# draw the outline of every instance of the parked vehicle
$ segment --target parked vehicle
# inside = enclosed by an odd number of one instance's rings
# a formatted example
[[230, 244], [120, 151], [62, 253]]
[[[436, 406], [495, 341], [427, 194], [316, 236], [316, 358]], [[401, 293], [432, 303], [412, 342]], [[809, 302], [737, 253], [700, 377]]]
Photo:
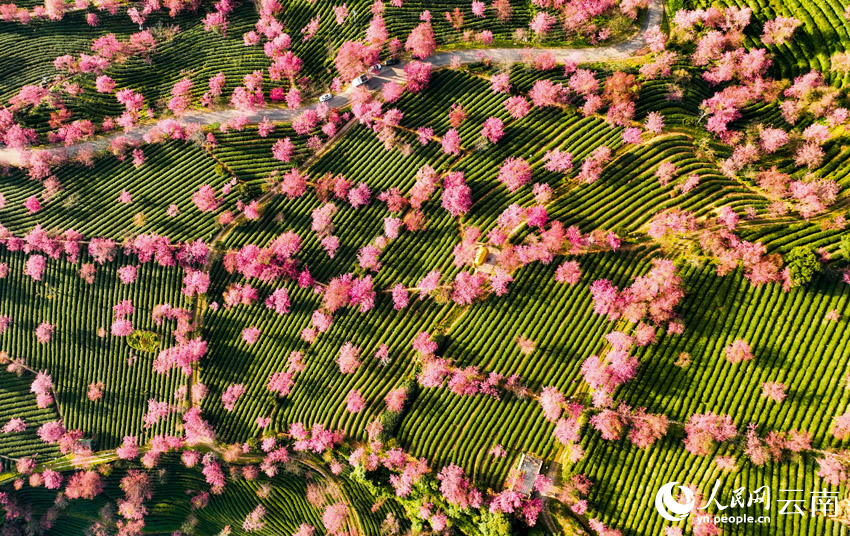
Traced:
[[356, 88], [368, 82], [369, 78], [368, 76], [364, 74], [356, 78], [352, 81], [352, 86]]
[[323, 102], [321, 103], [327, 102], [333, 99], [333, 94], [329, 93], [325, 93], [319, 97], [319, 102]]
[[381, 63], [377, 63], [370, 68], [370, 72], [375, 73], [379, 73], [382, 69], [383, 67]]
[[396, 65], [400, 63], [398, 59], [394, 58], [390, 58], [386, 60], [385, 59], [384, 65], [387, 66], [391, 66]]

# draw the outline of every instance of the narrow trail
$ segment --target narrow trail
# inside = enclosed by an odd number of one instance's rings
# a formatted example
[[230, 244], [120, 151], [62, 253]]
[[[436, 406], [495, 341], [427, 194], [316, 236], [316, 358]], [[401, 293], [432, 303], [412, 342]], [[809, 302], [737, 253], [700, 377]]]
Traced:
[[[619, 44], [595, 48], [499, 48], [465, 49], [439, 52], [423, 60], [432, 64], [434, 68], [447, 68], [457, 61], [462, 65], [480, 62], [485, 55], [495, 63], [513, 64], [521, 62], [530, 54], [551, 52], [559, 62], [570, 60], [580, 63], [602, 62], [624, 60], [634, 56], [645, 46], [644, 35], [648, 29], [661, 24], [663, 12], [663, 0], [651, 0], [642, 24], [636, 35]], [[155, 127], [157, 123], [149, 123], [137, 127], [127, 132], [120, 131], [68, 146], [54, 145], [25, 149], [0, 148], [0, 164], [20, 167], [26, 153], [48, 151], [52, 156], [72, 158], [84, 150], [99, 153], [107, 150], [114, 139], [122, 137], [138, 142]], [[183, 124], [195, 123], [208, 126], [217, 123], [225, 123], [241, 117], [247, 117], [250, 123], [259, 123], [265, 116], [274, 123], [290, 122], [303, 112], [317, 107], [318, 103], [313, 103], [292, 109], [281, 106], [269, 106], [250, 111], [245, 111], [232, 108], [194, 111], [176, 119]], [[404, 61], [397, 65], [384, 68], [378, 75], [373, 75], [367, 86], [370, 90], [376, 91], [389, 81], [404, 82]], [[342, 108], [350, 104], [353, 88], [349, 85], [344, 91], [334, 96], [328, 104], [333, 107]]]

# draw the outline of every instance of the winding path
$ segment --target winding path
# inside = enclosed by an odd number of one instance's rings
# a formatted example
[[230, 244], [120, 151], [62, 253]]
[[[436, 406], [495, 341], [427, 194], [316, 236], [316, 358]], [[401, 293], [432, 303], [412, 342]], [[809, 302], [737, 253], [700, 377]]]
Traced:
[[[551, 52], [560, 63], [570, 60], [584, 63], [624, 60], [633, 56], [645, 46], [644, 36], [648, 28], [661, 25], [663, 10], [663, 0], [651, 0], [640, 29], [636, 35], [619, 44], [603, 47], [581, 48], [498, 48], [468, 49], [439, 52], [424, 59], [436, 68], [446, 68], [456, 61], [462, 64], [479, 63], [484, 55], [496, 63], [510, 64], [522, 62], [528, 54]], [[44, 150], [56, 156], [73, 157], [83, 149], [97, 153], [108, 150], [112, 141], [122, 136], [132, 140], [142, 140], [143, 136], [155, 127], [157, 123], [148, 123], [137, 127], [126, 133], [120, 131], [69, 146], [55, 145], [23, 150], [0, 147], [0, 164], [20, 167], [22, 160], [22, 152]], [[290, 122], [302, 112], [317, 107], [317, 102], [293, 109], [280, 106], [270, 106], [247, 112], [233, 108], [213, 110], [199, 110], [185, 115], [178, 120], [183, 124], [196, 123], [203, 125], [228, 122], [244, 116], [252, 123], [259, 123], [265, 116], [274, 123]], [[404, 82], [404, 61], [397, 65], [384, 68], [379, 75], [372, 76], [368, 84], [369, 89], [376, 91], [389, 81]], [[353, 88], [349, 85], [344, 91], [334, 96], [329, 103], [332, 107], [343, 108], [350, 104]]]

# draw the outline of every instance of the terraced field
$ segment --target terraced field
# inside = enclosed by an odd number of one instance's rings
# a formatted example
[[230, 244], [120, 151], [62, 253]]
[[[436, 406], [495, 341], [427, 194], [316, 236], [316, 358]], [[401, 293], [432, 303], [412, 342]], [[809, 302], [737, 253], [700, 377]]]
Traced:
[[[59, 168], [55, 176], [63, 188], [34, 215], [22, 205], [27, 198], [40, 192], [40, 184], [31, 180], [17, 170], [4, 180], [3, 191], [9, 206], [4, 210], [3, 225], [17, 233], [25, 234], [39, 224], [52, 230], [73, 229], [88, 237], [106, 237], [118, 240], [146, 232], [162, 234], [177, 242], [207, 236], [216, 229], [215, 214], [202, 214], [191, 202], [191, 195], [204, 183], [220, 189], [230, 178], [226, 172], [216, 173], [217, 163], [205, 150], [187, 142], [170, 142], [163, 145], [152, 145], [145, 147], [147, 166], [137, 169], [128, 158], [121, 162], [113, 156], [105, 156], [95, 161], [92, 167], [70, 165]], [[123, 190], [130, 194], [130, 203], [118, 202]], [[168, 215], [170, 205], [177, 205], [178, 213], [173, 216]]]
[[[765, 21], [782, 16], [786, 17], [793, 16], [802, 21], [802, 27], [795, 32], [795, 39], [778, 45], [762, 43], [757, 34], [752, 37], [751, 47], [766, 47], [773, 56], [778, 77], [789, 79], [814, 70], [828, 74], [832, 68], [830, 59], [834, 54], [846, 51], [850, 42], [850, 26], [844, 15], [845, 7], [840, 2], [826, 1], [824, 2], [797, 2], [780, 4], [767, 2], [714, 3], [696, 2], [687, 6], [682, 3], [671, 2], [668, 7], [671, 11], [683, 7], [697, 8], [712, 5], [723, 6], [727, 5], [751, 8], [757, 15], [759, 20]], [[829, 74], [831, 81], [841, 86], [847, 82], [846, 76], [839, 73]]]
[[[4, 423], [11, 417], [23, 417], [29, 426], [24, 435], [31, 440], [37, 426], [55, 418], [57, 409], [67, 429], [81, 429], [87, 437], [93, 438], [96, 448], [105, 450], [118, 446], [125, 435], [148, 437], [154, 434], [174, 431], [179, 418], [171, 417], [152, 428], [143, 427], [142, 417], [149, 399], [167, 400], [186, 379], [175, 375], [169, 377], [151, 374], [155, 352], [134, 350], [125, 339], [108, 335], [114, 316], [113, 307], [123, 300], [131, 300], [135, 311], [131, 318], [134, 329], [156, 333], [163, 345], [171, 340], [169, 323], [156, 326], [150, 314], [156, 305], [170, 303], [180, 307], [181, 302], [178, 271], [148, 264], [139, 266], [137, 281], [130, 285], [121, 284], [116, 273], [117, 268], [130, 263], [130, 258], [119, 255], [116, 262], [98, 268], [92, 284], [85, 283], [73, 265], [64, 261], [49, 261], [40, 282], [24, 275], [25, 255], [3, 251], [0, 255], [0, 262], [8, 266], [10, 275], [3, 279], [3, 294], [0, 300], [4, 316], [11, 317], [11, 324], [3, 335], [3, 351], [11, 358], [21, 358], [32, 371], [48, 371], [52, 376], [56, 393], [55, 406], [33, 413], [34, 403], [19, 413], [9, 411]], [[31, 402], [34, 397], [25, 386], [33, 382], [33, 374], [26, 372], [19, 380], [8, 375], [3, 383]], [[43, 344], [36, 341], [35, 330], [42, 322], [55, 325], [52, 340]], [[39, 444], [30, 445], [30, 453], [49, 458], [56, 451], [55, 446]], [[89, 384], [102, 383], [103, 398], [93, 402], [86, 397]], [[4, 441], [13, 441], [17, 434], [3, 436]], [[15, 447], [15, 455], [23, 454]]]
[[[7, 162], [0, 184], [0, 534], [116, 534], [337, 536], [567, 534], [600, 536], [839, 535], [847, 533], [850, 408], [850, 235], [847, 230], [850, 166], [847, 34], [850, 9], [829, 0], [805, 3], [620, 2], [286, 1], [66, 5], [51, 0], [0, 6], [0, 42], [10, 51], [0, 62], [0, 158]], [[765, 523], [699, 522], [703, 512], [772, 516]], [[786, 490], [799, 490], [807, 499], [803, 516], [779, 513]], [[832, 515], [812, 515], [808, 496], [824, 490], [838, 503]], [[397, 60], [359, 88], [348, 87], [353, 75], [391, 57]], [[743, 504], [761, 486], [770, 487], [773, 504]], [[668, 498], [663, 486], [671, 482], [685, 486]]]

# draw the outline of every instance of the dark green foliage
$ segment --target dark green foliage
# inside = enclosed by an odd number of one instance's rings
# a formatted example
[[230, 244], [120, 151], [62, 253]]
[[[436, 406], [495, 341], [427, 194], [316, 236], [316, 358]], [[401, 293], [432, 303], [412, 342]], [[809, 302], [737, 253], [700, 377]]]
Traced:
[[815, 252], [810, 247], [804, 246], [797, 246], [791, 250], [785, 259], [792, 281], [798, 285], [806, 285], [812, 280], [816, 273], [821, 270], [821, 265]]

